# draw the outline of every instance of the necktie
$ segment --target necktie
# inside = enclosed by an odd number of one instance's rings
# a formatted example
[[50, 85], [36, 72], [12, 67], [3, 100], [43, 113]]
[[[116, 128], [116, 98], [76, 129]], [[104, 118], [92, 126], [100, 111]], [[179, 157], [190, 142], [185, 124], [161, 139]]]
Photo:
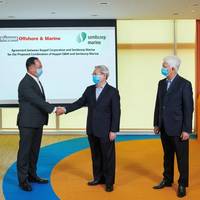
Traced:
[[171, 80], [167, 80], [167, 92], [171, 84]]
[[96, 101], [98, 99], [101, 93], [102, 89], [103, 88], [96, 88]]

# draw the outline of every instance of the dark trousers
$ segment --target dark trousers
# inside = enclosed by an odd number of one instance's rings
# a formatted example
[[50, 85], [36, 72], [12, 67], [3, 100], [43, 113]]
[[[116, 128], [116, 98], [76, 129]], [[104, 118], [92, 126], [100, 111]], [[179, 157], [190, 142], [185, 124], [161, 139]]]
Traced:
[[33, 177], [37, 176], [36, 169], [37, 171], [37, 163], [40, 149], [43, 127], [39, 128], [27, 128], [19, 127], [20, 136], [19, 147], [17, 158], [17, 171], [19, 183], [25, 182], [24, 181], [28, 178], [26, 177], [31, 176]]
[[188, 140], [184, 141], [181, 140], [180, 136], [168, 136], [165, 131], [164, 129], [162, 130], [161, 131], [161, 138], [164, 154], [164, 170], [163, 175], [165, 180], [170, 183], [173, 183], [174, 179], [174, 155], [176, 154], [177, 161], [179, 173], [180, 174], [179, 178], [178, 183], [183, 186], [188, 187], [189, 171], [189, 142]]
[[95, 136], [91, 135], [88, 135], [88, 138], [90, 146], [92, 158], [93, 170], [93, 175], [95, 180], [104, 181], [106, 185], [113, 185], [115, 181], [115, 143], [113, 140], [112, 142], [107, 138], [99, 138]]

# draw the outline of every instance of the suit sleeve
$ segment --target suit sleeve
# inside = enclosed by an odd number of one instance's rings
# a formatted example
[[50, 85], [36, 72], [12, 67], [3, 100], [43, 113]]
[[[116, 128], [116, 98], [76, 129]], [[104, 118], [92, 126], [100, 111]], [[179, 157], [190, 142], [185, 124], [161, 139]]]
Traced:
[[187, 82], [184, 87], [183, 90], [183, 122], [182, 131], [189, 133], [193, 132], [192, 131], [192, 125], [193, 109], [194, 109], [193, 106], [193, 94], [192, 87], [190, 82]]
[[87, 106], [87, 97], [88, 87], [83, 94], [78, 100], [73, 103], [67, 104], [65, 104], [66, 113], [68, 113], [79, 109], [85, 106]]
[[54, 109], [54, 106], [45, 101], [41, 96], [37, 95], [37, 94], [30, 85], [26, 84], [24, 84], [19, 86], [19, 93], [21, 93], [21, 94], [26, 100], [40, 109], [47, 113], [52, 113]]
[[159, 81], [157, 92], [155, 105], [154, 114], [154, 124], [153, 122], [154, 127], [158, 126], [157, 127], [159, 126], [159, 93], [160, 83]]
[[111, 127], [111, 131], [114, 132], [119, 132], [120, 126], [120, 118], [121, 114], [120, 101], [120, 97], [119, 92], [117, 89], [112, 98], [112, 114]]

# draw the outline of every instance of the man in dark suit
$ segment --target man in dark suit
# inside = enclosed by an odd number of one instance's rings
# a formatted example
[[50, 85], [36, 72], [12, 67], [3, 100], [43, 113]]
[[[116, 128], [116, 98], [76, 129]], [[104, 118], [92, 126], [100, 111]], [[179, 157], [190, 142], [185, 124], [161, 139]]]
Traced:
[[113, 185], [115, 180], [115, 141], [116, 134], [119, 130], [120, 118], [120, 98], [118, 90], [107, 83], [107, 79], [109, 75], [108, 67], [101, 65], [103, 66], [96, 66], [93, 75], [93, 80], [95, 84], [91, 86], [87, 87], [81, 98], [75, 102], [71, 104], [67, 104], [65, 108], [67, 113], [71, 112], [75, 110], [79, 109], [84, 106], [88, 106], [87, 127], [87, 133], [91, 151], [93, 166], [93, 172], [94, 180], [88, 182], [88, 185], [93, 186], [99, 184], [106, 184], [106, 191], [110, 193], [113, 189]]
[[157, 185], [152, 188], [157, 189], [161, 189], [165, 187], [170, 187], [174, 180], [174, 154], [176, 153], [178, 168], [180, 176], [178, 182], [179, 184], [177, 194], [178, 197], [184, 197], [186, 194], [186, 187], [188, 187], [189, 167], [189, 162], [188, 158], [189, 150], [189, 135], [192, 131], [193, 102], [193, 95], [191, 83], [177, 74], [179, 67], [180, 63], [180, 59], [176, 56], [166, 56], [163, 61], [163, 66], [161, 72], [166, 78], [159, 82], [158, 87], [155, 109], [154, 116], [154, 131], [156, 134], [161, 133], [161, 138], [164, 154], [164, 167], [163, 180]]
[[17, 158], [17, 170], [19, 185], [23, 190], [31, 192], [32, 188], [29, 182], [34, 182], [43, 184], [49, 181], [38, 177], [36, 171], [37, 167], [37, 163], [40, 147], [43, 129], [43, 126], [48, 124], [48, 113], [56, 112], [56, 108], [52, 105], [45, 101], [45, 97], [44, 90], [38, 77], [42, 74], [42, 65], [39, 59], [35, 57], [29, 57], [26, 62], [27, 73], [20, 83], [18, 89], [19, 111], [17, 120], [17, 124], [19, 129], [20, 136], [19, 147]]

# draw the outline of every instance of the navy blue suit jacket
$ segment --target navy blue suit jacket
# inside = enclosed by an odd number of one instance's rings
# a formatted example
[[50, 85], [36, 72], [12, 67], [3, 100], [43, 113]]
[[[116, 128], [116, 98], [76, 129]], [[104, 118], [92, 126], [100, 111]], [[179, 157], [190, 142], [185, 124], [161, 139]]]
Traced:
[[188, 133], [192, 133], [192, 127], [193, 105], [193, 95], [191, 83], [187, 80], [178, 75], [177, 75], [172, 82], [167, 92], [167, 84], [166, 79], [160, 80], [158, 86], [157, 95], [154, 114], [154, 126], [161, 128], [159, 129], [164, 128], [167, 134], [171, 136], [178, 136], [184, 131]]
[[120, 98], [118, 90], [108, 84], [106, 84], [103, 90], [98, 98], [98, 100], [96, 100], [96, 86], [94, 85], [87, 87], [81, 98], [80, 98], [75, 102], [71, 104], [66, 104], [66, 113], [71, 112], [80, 108], [84, 106], [88, 106], [87, 127], [87, 134], [92, 134], [98, 137], [103, 138], [108, 138], [109, 134], [110, 131], [114, 132], [118, 132], [119, 130], [120, 118], [121, 109], [120, 111]]

